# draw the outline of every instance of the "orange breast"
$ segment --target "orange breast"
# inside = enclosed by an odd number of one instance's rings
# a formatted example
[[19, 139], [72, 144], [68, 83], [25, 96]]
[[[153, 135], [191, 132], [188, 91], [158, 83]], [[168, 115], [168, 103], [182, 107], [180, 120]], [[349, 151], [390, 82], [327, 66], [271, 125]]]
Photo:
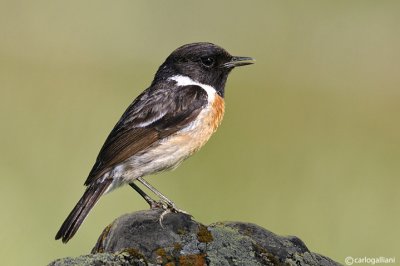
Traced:
[[216, 93], [214, 101], [212, 104], [212, 108], [211, 115], [210, 119], [211, 125], [214, 131], [216, 130], [221, 123], [223, 118], [225, 108], [224, 107], [224, 99], [217, 94]]
[[193, 143], [196, 143], [194, 151], [198, 150], [201, 147], [208, 141], [211, 136], [216, 130], [221, 123], [223, 118], [224, 112], [224, 99], [216, 94], [214, 100], [207, 109], [200, 114], [198, 118], [198, 125], [192, 135], [191, 135]]
[[179, 147], [179, 151], [180, 155], [175, 157], [183, 158], [182, 159], [186, 158], [198, 150], [208, 141], [211, 136], [216, 130], [221, 123], [224, 113], [224, 99], [218, 95], [215, 95], [214, 101], [199, 114], [195, 121], [193, 121], [191, 125], [179, 132], [168, 138], [168, 141], [164, 143], [169, 147]]

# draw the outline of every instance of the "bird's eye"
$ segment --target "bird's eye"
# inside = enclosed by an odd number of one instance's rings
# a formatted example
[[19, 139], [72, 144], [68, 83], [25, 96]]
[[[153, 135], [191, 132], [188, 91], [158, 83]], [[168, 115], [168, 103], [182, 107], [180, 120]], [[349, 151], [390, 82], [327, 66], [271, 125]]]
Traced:
[[207, 67], [209, 67], [213, 66], [215, 61], [214, 58], [210, 57], [202, 57], [201, 60], [202, 64]]

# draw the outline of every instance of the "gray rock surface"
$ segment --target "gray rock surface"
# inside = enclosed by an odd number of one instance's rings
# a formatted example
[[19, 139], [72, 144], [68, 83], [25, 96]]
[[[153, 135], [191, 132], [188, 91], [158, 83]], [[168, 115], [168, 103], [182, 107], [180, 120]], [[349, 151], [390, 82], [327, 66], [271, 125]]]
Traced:
[[160, 226], [159, 218], [163, 210], [152, 209], [124, 215], [115, 220], [111, 225], [104, 229], [90, 255], [86, 255], [75, 258], [68, 258], [56, 260], [50, 264], [55, 266], [68, 265], [219, 265], [309, 265], [328, 266], [340, 264], [324, 256], [309, 251], [305, 244], [299, 238], [292, 236], [279, 236], [255, 224], [239, 222], [220, 222], [207, 226], [195, 221], [188, 215], [180, 213], [170, 213], [165, 215]]

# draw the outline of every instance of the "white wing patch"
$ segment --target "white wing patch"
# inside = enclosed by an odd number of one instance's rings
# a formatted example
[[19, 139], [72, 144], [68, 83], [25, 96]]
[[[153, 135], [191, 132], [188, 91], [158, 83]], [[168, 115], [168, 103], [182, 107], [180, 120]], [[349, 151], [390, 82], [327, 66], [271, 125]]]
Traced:
[[134, 126], [137, 127], [145, 127], [149, 125], [162, 118], [166, 113], [166, 111], [162, 112], [158, 115], [159, 116], [154, 117], [151, 119], [143, 122], [136, 125]]
[[182, 86], [195, 85], [200, 87], [206, 91], [208, 96], [208, 102], [212, 104], [215, 98], [216, 90], [211, 86], [197, 82], [186, 76], [178, 75], [176, 75], [171, 77], [168, 79], [176, 82], [178, 86]]

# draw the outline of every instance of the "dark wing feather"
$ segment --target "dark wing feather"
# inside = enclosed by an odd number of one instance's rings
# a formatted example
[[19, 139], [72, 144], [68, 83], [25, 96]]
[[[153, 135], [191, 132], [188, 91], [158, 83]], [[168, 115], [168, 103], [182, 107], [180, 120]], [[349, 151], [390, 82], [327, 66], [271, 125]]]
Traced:
[[164, 87], [151, 87], [144, 92], [130, 105], [109, 135], [100, 151], [96, 161], [85, 183], [86, 186], [95, 182], [95, 181], [116, 166], [129, 158], [133, 155], [147, 148], [155, 142], [168, 136], [183, 128], [195, 119], [200, 112], [206, 105], [208, 100], [206, 91], [200, 87], [194, 85], [179, 87], [163, 84]]

